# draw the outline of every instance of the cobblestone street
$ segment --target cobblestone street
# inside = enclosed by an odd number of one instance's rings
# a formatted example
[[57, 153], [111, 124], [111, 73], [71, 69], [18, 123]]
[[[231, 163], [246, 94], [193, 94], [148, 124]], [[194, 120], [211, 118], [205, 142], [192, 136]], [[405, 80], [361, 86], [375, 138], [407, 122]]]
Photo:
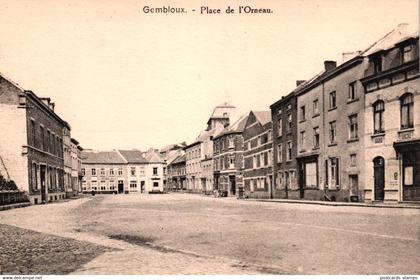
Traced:
[[0, 257], [1, 273], [68, 274], [282, 274], [419, 274], [420, 252], [420, 214], [418, 209], [397, 209], [350, 207], [336, 207], [316, 205], [272, 203], [226, 198], [216, 198], [187, 194], [167, 194], [163, 195], [109, 195], [90, 197], [58, 203], [40, 205], [0, 212], [1, 253]]

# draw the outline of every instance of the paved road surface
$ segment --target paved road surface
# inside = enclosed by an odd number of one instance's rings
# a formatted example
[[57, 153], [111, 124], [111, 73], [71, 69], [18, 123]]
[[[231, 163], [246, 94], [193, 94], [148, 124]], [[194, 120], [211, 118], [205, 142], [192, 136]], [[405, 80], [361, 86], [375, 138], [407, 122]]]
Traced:
[[[20, 227], [12, 230], [28, 229], [42, 233], [39, 238], [47, 244], [55, 244], [52, 236], [64, 238], [69, 245], [80, 249], [79, 241], [89, 245], [85, 250], [79, 249], [76, 253], [85, 257], [66, 270], [59, 267], [45, 272], [45, 267], [41, 265], [36, 273], [44, 274], [50, 271], [62, 273], [87, 274], [259, 274], [263, 273], [286, 274], [420, 274], [420, 211], [416, 209], [398, 209], [351, 207], [336, 207], [316, 205], [269, 203], [228, 198], [216, 198], [187, 194], [169, 194], [165, 195], [120, 195], [98, 196], [47, 205], [40, 205], [0, 212], [0, 223]], [[19, 242], [9, 236], [7, 241], [0, 237], [0, 242]], [[0, 254], [0, 265], [5, 262], [6, 255]], [[28, 234], [20, 233], [19, 238], [24, 240]], [[79, 257], [66, 255], [69, 259]], [[4, 267], [2, 273], [8, 273]]]

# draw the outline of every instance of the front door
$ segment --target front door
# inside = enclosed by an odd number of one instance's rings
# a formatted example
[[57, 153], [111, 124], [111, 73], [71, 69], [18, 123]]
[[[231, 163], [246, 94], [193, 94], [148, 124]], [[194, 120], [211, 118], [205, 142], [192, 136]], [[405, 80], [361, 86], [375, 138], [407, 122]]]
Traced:
[[383, 157], [377, 157], [373, 160], [374, 168], [374, 199], [378, 201], [383, 201], [384, 199], [385, 176], [384, 166], [385, 164]]
[[42, 203], [47, 202], [47, 196], [46, 189], [47, 191], [46, 184], [46, 167], [45, 165], [41, 165], [40, 168], [40, 175], [41, 193], [41, 201], [44, 202]]
[[123, 193], [124, 191], [124, 185], [123, 181], [119, 180], [118, 183], [118, 193]]
[[305, 198], [304, 197], [304, 193], [305, 177], [304, 167], [304, 163], [301, 163], [299, 166], [299, 174], [298, 178], [299, 182], [300, 198], [301, 199]]
[[235, 176], [229, 176], [230, 184], [230, 192], [232, 196], [235, 196], [236, 194], [236, 183]]
[[142, 181], [140, 182], [141, 186], [141, 193], [144, 193], [145, 191], [145, 181]]

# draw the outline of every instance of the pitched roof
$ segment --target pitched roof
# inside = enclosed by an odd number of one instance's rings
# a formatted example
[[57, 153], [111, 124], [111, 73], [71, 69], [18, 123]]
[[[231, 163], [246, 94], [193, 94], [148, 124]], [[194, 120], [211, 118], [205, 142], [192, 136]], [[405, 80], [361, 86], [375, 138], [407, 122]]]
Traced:
[[418, 31], [413, 33], [408, 30], [408, 24], [399, 24], [397, 27], [375, 42], [362, 52], [362, 55], [367, 56], [382, 50], [386, 50], [396, 46], [394, 45], [406, 39], [408, 39], [412, 37], [417, 37], [418, 35]]
[[186, 156], [184, 153], [183, 155], [179, 155], [176, 159], [171, 162], [171, 164], [176, 164], [186, 162]]
[[271, 122], [272, 117], [271, 116], [271, 111], [252, 111], [255, 116], [257, 119], [261, 124], [262, 125], [264, 125], [270, 122]]
[[215, 136], [215, 138], [218, 138], [224, 135], [230, 134], [233, 133], [239, 133], [243, 132], [244, 129], [249, 115], [249, 113], [243, 115], [231, 125], [225, 128], [222, 132]]
[[147, 163], [147, 161], [143, 156], [141, 151], [137, 150], [119, 150], [119, 152], [125, 160], [129, 163]]
[[150, 150], [146, 152], [144, 156], [149, 163], [164, 163], [164, 160], [159, 153], [153, 150]]
[[111, 151], [99, 151], [87, 150], [83, 150], [81, 153], [82, 162], [86, 164], [125, 164], [127, 163], [123, 157], [116, 151], [115, 150]]

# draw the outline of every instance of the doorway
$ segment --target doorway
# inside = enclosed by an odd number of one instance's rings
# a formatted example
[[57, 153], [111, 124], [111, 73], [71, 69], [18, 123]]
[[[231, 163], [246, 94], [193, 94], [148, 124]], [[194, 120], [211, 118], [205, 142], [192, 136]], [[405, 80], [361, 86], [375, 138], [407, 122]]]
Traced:
[[379, 156], [375, 158], [374, 158], [373, 162], [374, 166], [374, 199], [378, 201], [383, 201], [384, 199], [385, 178], [384, 168], [385, 164], [384, 158], [383, 158]]
[[124, 193], [124, 182], [121, 180], [119, 180], [118, 183], [118, 193]]
[[145, 181], [141, 181], [140, 183], [141, 189], [141, 193], [145, 193]]
[[44, 165], [40, 165], [40, 175], [41, 193], [41, 202], [43, 203], [47, 202], [47, 194], [46, 189], [47, 191], [46, 184], [46, 166]]
[[236, 181], [235, 176], [229, 176], [230, 186], [230, 192], [232, 196], [235, 196], [236, 194]]

